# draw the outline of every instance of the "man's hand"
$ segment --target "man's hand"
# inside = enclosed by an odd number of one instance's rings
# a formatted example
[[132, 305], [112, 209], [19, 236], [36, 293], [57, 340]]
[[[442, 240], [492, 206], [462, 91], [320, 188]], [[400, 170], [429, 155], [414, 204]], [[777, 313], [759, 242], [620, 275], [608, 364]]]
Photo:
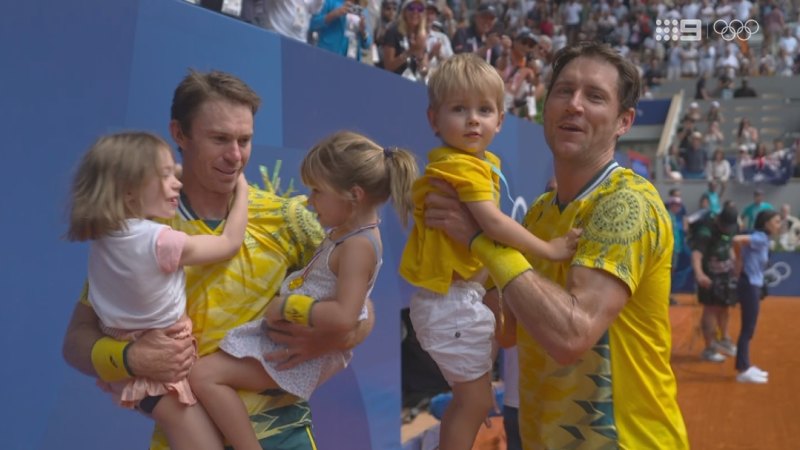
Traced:
[[440, 192], [428, 194], [425, 200], [425, 225], [432, 228], [442, 230], [452, 239], [467, 246], [469, 241], [481, 230], [467, 209], [458, 199], [457, 192], [449, 183], [439, 179], [432, 178], [428, 181]]
[[267, 360], [278, 363], [276, 368], [280, 370], [289, 369], [303, 362], [316, 358], [333, 351], [341, 350], [348, 338], [336, 333], [319, 331], [314, 328], [292, 323], [282, 320], [273, 321], [267, 320], [267, 333], [270, 339], [276, 343], [283, 345], [287, 348], [263, 355]]
[[127, 361], [135, 376], [144, 377], [163, 382], [174, 382], [186, 377], [196, 359], [196, 351], [194, 341], [190, 334], [186, 334], [188, 324], [190, 328], [190, 319], [185, 316], [168, 328], [148, 330], [128, 348]]
[[[319, 357], [327, 353], [352, 349], [364, 341], [370, 333], [375, 324], [375, 315], [372, 301], [367, 298], [366, 303], [368, 313], [367, 318], [359, 322], [355, 329], [346, 333], [327, 331], [288, 322], [279, 317], [277, 318], [265, 314], [265, 326], [267, 335], [276, 343], [284, 345], [284, 349], [263, 355], [267, 360], [278, 363], [277, 368], [281, 370], [292, 368], [303, 362]], [[335, 301], [332, 299], [324, 299], [321, 301]]]

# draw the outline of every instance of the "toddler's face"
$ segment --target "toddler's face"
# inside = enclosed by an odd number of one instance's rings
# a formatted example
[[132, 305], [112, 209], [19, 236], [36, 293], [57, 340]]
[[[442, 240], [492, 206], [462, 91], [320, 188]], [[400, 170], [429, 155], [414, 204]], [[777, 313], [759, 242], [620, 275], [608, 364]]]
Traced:
[[436, 108], [428, 111], [429, 120], [432, 128], [448, 146], [483, 157], [483, 153], [491, 143], [495, 135], [500, 131], [504, 115], [503, 111], [499, 110], [495, 99], [485, 94], [470, 92], [451, 96], [447, 98]]

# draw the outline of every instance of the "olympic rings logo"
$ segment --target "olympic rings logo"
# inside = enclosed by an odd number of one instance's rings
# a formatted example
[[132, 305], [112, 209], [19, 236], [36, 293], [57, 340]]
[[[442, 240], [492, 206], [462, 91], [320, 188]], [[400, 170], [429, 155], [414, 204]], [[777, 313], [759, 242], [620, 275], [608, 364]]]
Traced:
[[784, 280], [788, 279], [791, 275], [791, 266], [787, 263], [783, 261], [778, 261], [764, 271], [764, 280], [768, 287], [774, 287], [781, 283]]
[[712, 28], [716, 33], [720, 35], [723, 40], [727, 41], [731, 41], [737, 38], [746, 41], [759, 31], [760, 27], [759, 23], [755, 20], [749, 19], [743, 23], [741, 20], [735, 19], [729, 23], [722, 19], [714, 21]]

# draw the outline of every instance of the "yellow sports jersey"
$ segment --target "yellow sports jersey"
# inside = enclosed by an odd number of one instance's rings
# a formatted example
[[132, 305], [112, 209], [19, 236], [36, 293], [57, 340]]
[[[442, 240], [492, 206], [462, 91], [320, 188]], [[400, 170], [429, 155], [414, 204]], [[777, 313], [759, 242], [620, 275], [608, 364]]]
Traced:
[[688, 448], [686, 431], [676, 398], [676, 381], [670, 365], [671, 335], [668, 306], [673, 239], [670, 218], [658, 193], [648, 181], [612, 162], [567, 206], [558, 205], [553, 192], [545, 194], [536, 201], [526, 215], [525, 226], [538, 237], [547, 240], [563, 235], [572, 228], [583, 228], [577, 252], [571, 262], [558, 263], [539, 258], [531, 258], [531, 264], [538, 273], [564, 287], [570, 265], [603, 270], [620, 279], [630, 290], [631, 296], [619, 315], [597, 344], [574, 365], [564, 366], [556, 363], [521, 327], [517, 329], [520, 362], [520, 430], [525, 449], [661, 449], [678, 450]]
[[462, 245], [456, 245], [441, 231], [426, 227], [424, 223], [424, 206], [425, 196], [434, 190], [428, 181], [429, 178], [440, 178], [450, 183], [458, 193], [459, 199], [463, 202], [494, 201], [499, 204], [499, 177], [500, 159], [489, 151], [485, 151], [485, 159], [448, 147], [439, 147], [429, 153], [424, 175], [414, 182], [412, 194], [414, 206], [414, 224], [405, 246], [400, 265], [399, 272], [410, 284], [443, 294], [447, 293], [452, 282], [452, 275], [454, 271], [464, 279], [470, 279], [482, 269], [481, 263]]
[[[324, 235], [314, 215], [306, 209], [304, 197], [283, 198], [251, 186], [249, 193], [248, 220], [244, 243], [239, 253], [230, 260], [202, 266], [185, 266], [186, 280], [187, 312], [193, 323], [193, 333], [198, 343], [199, 357], [217, 351], [218, 344], [228, 330], [262, 316], [268, 303], [279, 290], [281, 283], [288, 271], [301, 268], [308, 262]], [[280, 390], [271, 395], [260, 395], [244, 392], [239, 392], [250, 413], [259, 439], [274, 435], [285, 429], [308, 425], [312, 422], [308, 403]], [[206, 234], [221, 234], [223, 227], [221, 223], [211, 224], [197, 218], [182, 196], [178, 214], [174, 219], [165, 222], [173, 228], [191, 235]], [[165, 450], [169, 448], [164, 434], [157, 430], [150, 449]]]

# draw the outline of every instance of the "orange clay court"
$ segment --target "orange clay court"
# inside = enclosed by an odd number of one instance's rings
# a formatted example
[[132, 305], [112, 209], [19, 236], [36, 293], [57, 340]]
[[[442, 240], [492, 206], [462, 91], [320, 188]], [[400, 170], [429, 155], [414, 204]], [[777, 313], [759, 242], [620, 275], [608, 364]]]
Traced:
[[[769, 383], [765, 385], [736, 383], [732, 357], [721, 364], [702, 361], [699, 356], [704, 346], [699, 327], [701, 308], [693, 294], [677, 294], [678, 305], [670, 307], [673, 337], [672, 363], [678, 382], [678, 397], [688, 431], [690, 445], [693, 450], [785, 450], [800, 449], [800, 344], [800, 297], [767, 297], [762, 303], [756, 331], [750, 349], [752, 363], [769, 372]], [[496, 418], [491, 429], [482, 428], [472, 450], [501, 450], [505, 448], [501, 419]], [[404, 440], [436, 422], [434, 418], [423, 413], [414, 423], [404, 426]], [[738, 338], [739, 322], [739, 308], [733, 307], [729, 331], [734, 339]]]

